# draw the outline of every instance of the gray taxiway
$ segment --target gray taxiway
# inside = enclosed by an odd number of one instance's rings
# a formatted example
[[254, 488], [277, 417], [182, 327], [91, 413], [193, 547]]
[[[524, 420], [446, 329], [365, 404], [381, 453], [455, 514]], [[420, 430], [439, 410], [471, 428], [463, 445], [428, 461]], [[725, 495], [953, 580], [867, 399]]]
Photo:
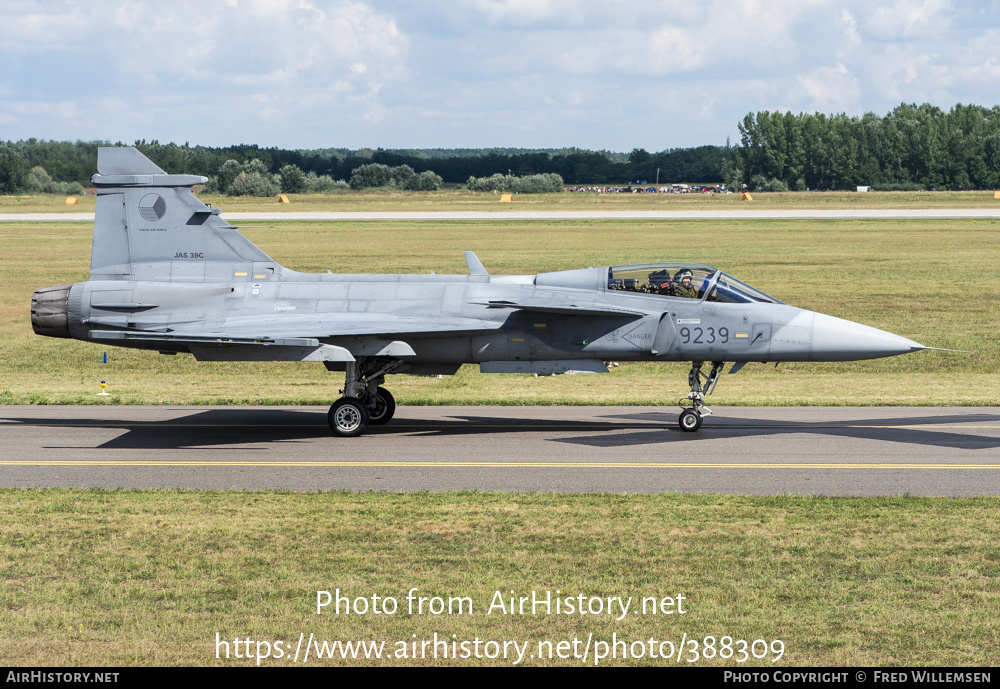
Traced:
[[660, 407], [399, 407], [393, 421], [360, 438], [332, 438], [323, 407], [210, 407], [10, 406], [0, 409], [0, 485], [242, 489], [283, 488], [297, 490], [487, 490], [585, 492], [716, 492], [737, 494], [1000, 496], [1000, 408], [718, 408], [698, 433], [682, 433], [676, 427], [677, 409]]

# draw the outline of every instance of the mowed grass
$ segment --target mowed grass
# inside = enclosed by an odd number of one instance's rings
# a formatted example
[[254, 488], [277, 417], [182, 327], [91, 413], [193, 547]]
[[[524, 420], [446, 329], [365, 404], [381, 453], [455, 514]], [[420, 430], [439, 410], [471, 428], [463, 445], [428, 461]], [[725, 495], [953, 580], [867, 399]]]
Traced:
[[[466, 273], [462, 250], [475, 250], [492, 274], [539, 272], [649, 261], [684, 260], [711, 263], [788, 303], [888, 330], [933, 347], [972, 350], [972, 354], [928, 351], [865, 363], [749, 365], [738, 375], [724, 377], [711, 401], [727, 405], [872, 405], [1000, 405], [1000, 348], [996, 336], [1000, 298], [1000, 222], [988, 220], [814, 220], [810, 221], [560, 221], [410, 223], [390, 222], [281, 222], [241, 230], [282, 265], [311, 272]], [[85, 223], [0, 224], [0, 242], [9, 266], [0, 280], [0, 401], [7, 403], [163, 403], [323, 404], [335, 399], [344, 379], [316, 364], [199, 363], [186, 355], [171, 356], [35, 336], [31, 331], [28, 305], [33, 289], [87, 280], [92, 226]], [[549, 377], [482, 375], [471, 365], [448, 379], [391, 376], [389, 387], [401, 404], [673, 404], [686, 393], [687, 364], [622, 363], [608, 374]], [[111, 398], [95, 398], [102, 380], [107, 380]]]
[[[300, 634], [322, 641], [383, 640], [391, 652], [398, 642], [430, 639], [532, 642], [549, 641], [595, 640], [672, 641], [723, 637], [784, 642], [784, 655], [778, 663], [750, 658], [743, 666], [993, 665], [1000, 634], [996, 621], [1000, 557], [997, 499], [835, 499], [800, 497], [749, 498], [711, 495], [650, 496], [450, 493], [383, 494], [181, 491], [27, 490], [0, 490], [0, 662], [9, 665], [253, 665], [256, 661], [234, 658], [233, 638], [270, 642], [284, 641], [289, 655], [262, 664], [287, 666]], [[487, 611], [497, 591], [506, 597], [560, 590], [562, 596], [633, 596], [633, 611], [643, 597], [685, 596], [685, 615], [511, 615]], [[395, 597], [400, 607], [395, 615], [316, 615], [316, 591], [337, 589], [350, 598]], [[411, 587], [424, 597], [470, 597], [473, 614], [409, 614], [405, 598]], [[323, 664], [509, 665], [512, 660], [345, 660], [337, 658]], [[525, 659], [524, 665], [583, 665], [582, 659]], [[232, 643], [230, 660], [216, 658], [216, 634]], [[619, 660], [605, 665], [666, 664], [663, 659]], [[715, 658], [696, 663], [739, 665]]]
[[[226, 212], [268, 211], [273, 212], [338, 211], [350, 212], [435, 211], [600, 210], [696, 210], [775, 209], [874, 209], [895, 208], [918, 209], [945, 208], [992, 208], [1000, 206], [992, 191], [857, 192], [806, 192], [754, 193], [752, 201], [741, 201], [741, 194], [589, 193], [572, 192], [516, 195], [513, 202], [501, 202], [499, 195], [451, 188], [435, 192], [367, 191], [347, 190], [329, 193], [288, 195], [290, 204], [280, 203], [277, 197], [239, 197], [199, 194], [201, 200]], [[94, 212], [95, 198], [92, 194], [79, 196], [77, 205], [67, 205], [63, 195], [0, 196], [0, 213], [55, 213]]]

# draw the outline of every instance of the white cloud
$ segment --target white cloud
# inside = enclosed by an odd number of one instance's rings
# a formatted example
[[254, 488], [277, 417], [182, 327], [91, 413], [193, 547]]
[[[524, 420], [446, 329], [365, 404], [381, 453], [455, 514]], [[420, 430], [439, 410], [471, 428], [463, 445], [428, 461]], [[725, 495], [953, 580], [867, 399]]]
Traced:
[[859, 103], [859, 88], [858, 81], [842, 63], [832, 67], [824, 67], [816, 69], [799, 77], [799, 82], [805, 90], [812, 101], [812, 107], [817, 110], [825, 112], [853, 111]]
[[979, 68], [988, 68], [1000, 64], [1000, 30], [993, 28], [986, 28], [983, 33], [973, 38], [967, 42], [959, 57], [959, 62], [963, 65], [974, 69]]
[[27, 3], [0, 11], [0, 51], [29, 55], [55, 51], [75, 51], [82, 46], [105, 68], [163, 83], [193, 79], [218, 84], [247, 75], [263, 79], [294, 79], [308, 74], [319, 79], [350, 75], [352, 64], [364, 64], [381, 79], [405, 78], [408, 40], [393, 22], [364, 3], [342, 2], [324, 8], [308, 0], [245, 0], [240, 3], [208, 3], [197, 0], [101, 2], [80, 4], [68, 0], [60, 3]]
[[948, 32], [951, 21], [950, 15], [953, 11], [950, 0], [898, 0], [894, 4], [887, 6], [875, 6], [864, 23], [865, 33], [881, 40], [896, 39], [932, 39]]
[[632, 74], [667, 76], [704, 70], [779, 68], [794, 65], [798, 46], [793, 32], [808, 18], [829, 10], [815, 2], [786, 0], [725, 2], [717, 0], [706, 3], [676, 2], [660, 3], [631, 3], [615, 2], [592, 5], [587, 27], [578, 31], [560, 30], [550, 27], [535, 49], [526, 52], [524, 44], [511, 40], [505, 57], [514, 55], [514, 64], [526, 53], [543, 60], [551, 54], [551, 65], [575, 74], [598, 74], [627, 70]]
[[5, 100], [0, 102], [0, 109], [8, 118], [12, 118], [16, 121], [22, 119], [55, 119], [68, 122], [80, 117], [82, 113], [75, 101], [29, 101]]
[[660, 148], [723, 142], [746, 112], [769, 109], [885, 112], [901, 102], [925, 101], [946, 109], [958, 101], [993, 105], [1000, 72], [1000, 9], [966, 0], [703, 0], [379, 0], [173, 0], [6, 0], [0, 4], [0, 63], [3, 67], [0, 116], [5, 138], [40, 137], [183, 140], [211, 144], [251, 141], [267, 145], [322, 146], [576, 145], [597, 148]]
[[853, 14], [847, 10], [841, 11], [841, 20], [844, 24], [845, 44], [845, 48], [854, 48], [863, 42], [858, 32], [857, 21]]
[[[291, 113], [277, 102], [310, 103], [325, 114], [357, 108], [358, 118], [376, 110], [383, 85], [404, 83], [408, 77], [409, 39], [391, 18], [366, 3], [334, 0], [241, 0], [237, 2], [177, 0], [167, 3], [151, 0], [34, 2], [18, 0], [0, 5], [0, 56], [15, 101], [37, 100], [40, 110], [56, 99], [43, 91], [71, 90], [77, 106], [78, 127], [90, 130], [69, 138], [104, 136], [109, 128], [132, 130], [154, 126], [158, 120], [168, 129], [193, 128], [195, 120], [223, 118], [230, 136], [247, 137], [234, 131], [240, 122], [293, 122], [303, 114]], [[47, 135], [36, 130], [45, 118], [30, 118], [10, 101], [0, 102], [0, 112], [15, 131], [29, 131], [28, 136]], [[109, 112], [100, 111], [98, 103], [112, 96], [127, 98], [128, 107]], [[345, 95], [354, 92], [366, 93], [364, 103], [352, 105]], [[165, 135], [143, 132], [142, 137], [166, 139]], [[260, 108], [260, 95], [268, 96], [268, 107]]]
[[528, 26], [534, 24], [556, 22], [562, 25], [579, 25], [584, 19], [584, 3], [574, 0], [472, 0], [471, 7], [485, 14], [491, 24], [496, 25]]

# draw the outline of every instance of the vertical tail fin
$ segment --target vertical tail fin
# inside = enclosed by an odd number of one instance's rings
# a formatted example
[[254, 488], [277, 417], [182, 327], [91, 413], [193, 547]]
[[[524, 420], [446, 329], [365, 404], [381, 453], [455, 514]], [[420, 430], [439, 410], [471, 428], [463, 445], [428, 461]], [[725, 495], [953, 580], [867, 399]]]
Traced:
[[263, 262], [272, 270], [278, 265], [219, 216], [219, 211], [204, 204], [191, 193], [191, 186], [208, 181], [202, 176], [168, 174], [133, 147], [98, 148], [98, 174], [93, 177], [97, 192], [91, 271], [91, 279], [214, 281], [249, 275], [264, 269]]

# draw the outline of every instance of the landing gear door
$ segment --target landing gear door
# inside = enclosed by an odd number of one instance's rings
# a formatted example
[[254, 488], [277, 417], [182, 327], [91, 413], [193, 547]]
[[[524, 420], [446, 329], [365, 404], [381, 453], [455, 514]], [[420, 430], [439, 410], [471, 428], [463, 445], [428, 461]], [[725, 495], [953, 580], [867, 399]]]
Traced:
[[651, 348], [653, 356], [663, 356], [668, 352], [676, 334], [676, 332], [671, 315], [668, 312], [661, 315]]

